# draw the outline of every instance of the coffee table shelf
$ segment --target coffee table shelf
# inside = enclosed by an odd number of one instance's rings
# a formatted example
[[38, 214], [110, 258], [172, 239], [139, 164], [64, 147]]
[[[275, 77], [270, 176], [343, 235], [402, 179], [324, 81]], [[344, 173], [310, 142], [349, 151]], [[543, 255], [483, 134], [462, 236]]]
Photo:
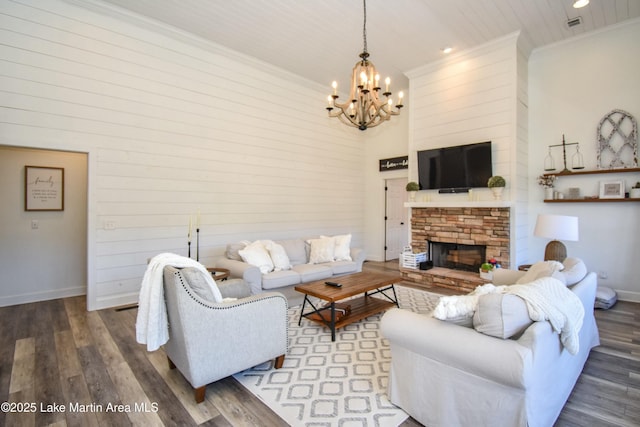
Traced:
[[[336, 321], [335, 328], [338, 329], [345, 326], [363, 319], [375, 314], [385, 311], [390, 308], [397, 306], [390, 301], [383, 300], [379, 298], [362, 296], [360, 297], [344, 301], [345, 302], [350, 304], [351, 308], [351, 312], [343, 317], [338, 321]], [[326, 326], [326, 322], [319, 319], [307, 319]]]
[[[301, 310], [298, 325], [303, 317], [328, 327], [331, 331], [332, 341], [335, 341], [335, 330], [391, 308], [397, 306], [397, 298], [395, 292], [394, 284], [401, 281], [400, 277], [371, 273], [357, 273], [340, 277], [341, 288], [327, 286], [324, 280], [313, 282], [295, 287], [296, 290], [305, 294], [305, 298]], [[331, 323], [331, 310], [336, 320], [335, 305], [338, 301], [348, 303], [350, 307], [350, 313]], [[309, 317], [321, 312], [329, 313], [329, 320]], [[322, 306], [320, 302], [313, 303], [309, 297], [314, 297], [329, 304]], [[308, 303], [314, 310], [304, 312]]]

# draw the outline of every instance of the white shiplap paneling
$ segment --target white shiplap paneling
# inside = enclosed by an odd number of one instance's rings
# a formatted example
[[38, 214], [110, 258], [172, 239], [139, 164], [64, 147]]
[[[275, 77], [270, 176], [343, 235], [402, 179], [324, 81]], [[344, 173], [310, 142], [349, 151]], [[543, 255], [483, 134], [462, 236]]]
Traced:
[[[323, 93], [314, 84], [240, 56], [227, 55], [224, 50], [194, 38], [194, 43], [183, 43], [184, 36], [172, 38], [135, 23], [82, 9], [64, 2], [24, 0], [0, 5], [0, 47], [2, 104], [0, 130], [6, 142], [13, 145], [85, 151], [89, 153], [89, 305], [92, 309], [135, 301], [148, 258], [164, 250], [186, 254], [187, 219], [200, 209], [202, 222], [200, 238], [201, 260], [210, 263], [227, 242], [243, 239], [274, 238], [353, 232], [353, 245], [361, 245], [363, 225], [363, 172], [361, 134], [325, 117]], [[106, 230], [105, 223], [112, 222], [116, 229]]]

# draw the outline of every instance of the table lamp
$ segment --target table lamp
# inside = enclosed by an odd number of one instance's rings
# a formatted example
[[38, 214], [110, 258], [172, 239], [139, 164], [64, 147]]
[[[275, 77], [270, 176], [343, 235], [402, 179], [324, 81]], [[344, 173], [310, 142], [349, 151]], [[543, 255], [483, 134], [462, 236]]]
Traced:
[[561, 262], [567, 257], [566, 246], [558, 240], [575, 241], [579, 241], [578, 221], [578, 217], [573, 216], [553, 215], [542, 215], [538, 215], [534, 231], [534, 236], [551, 239], [553, 240], [546, 245], [544, 261], [553, 260]]

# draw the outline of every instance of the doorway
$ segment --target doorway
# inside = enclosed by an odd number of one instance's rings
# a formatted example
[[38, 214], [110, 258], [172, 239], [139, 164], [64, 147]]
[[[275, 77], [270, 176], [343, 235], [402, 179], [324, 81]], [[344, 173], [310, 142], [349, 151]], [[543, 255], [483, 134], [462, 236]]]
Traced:
[[408, 232], [409, 210], [404, 205], [408, 200], [408, 194], [406, 190], [407, 178], [399, 178], [395, 179], [388, 179], [385, 183], [385, 261], [398, 259], [403, 248], [408, 245]]
[[[88, 154], [82, 153], [0, 145], [0, 197], [3, 202], [0, 206], [0, 268], [3, 272], [0, 282], [0, 306], [6, 306], [87, 294], [87, 184]], [[27, 165], [62, 169], [62, 209], [52, 210], [25, 209], [26, 189], [25, 169]]]

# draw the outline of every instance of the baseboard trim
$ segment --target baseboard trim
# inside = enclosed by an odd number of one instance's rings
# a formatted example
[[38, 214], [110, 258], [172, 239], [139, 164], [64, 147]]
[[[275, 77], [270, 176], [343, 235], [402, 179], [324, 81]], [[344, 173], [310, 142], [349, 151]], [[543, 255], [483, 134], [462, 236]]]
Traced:
[[615, 290], [618, 295], [618, 299], [622, 301], [634, 302], [635, 303], [640, 303], [640, 292], [638, 292], [622, 290], [615, 289]]
[[72, 288], [68, 288], [25, 294], [0, 297], [0, 307], [31, 303], [56, 299], [72, 297], [86, 295], [87, 291], [86, 287], [74, 287]]

